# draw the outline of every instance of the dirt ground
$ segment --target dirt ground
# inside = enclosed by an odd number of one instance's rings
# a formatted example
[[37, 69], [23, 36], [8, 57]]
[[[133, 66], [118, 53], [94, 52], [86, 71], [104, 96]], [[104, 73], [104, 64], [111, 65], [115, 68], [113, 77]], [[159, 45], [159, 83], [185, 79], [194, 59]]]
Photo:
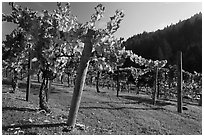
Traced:
[[66, 132], [66, 123], [68, 116], [70, 105], [73, 89], [73, 87], [68, 87], [55, 83], [53, 84], [49, 102], [52, 112], [48, 114], [38, 110], [38, 99], [40, 84], [34, 82], [31, 89], [30, 102], [25, 101], [25, 84], [21, 84], [18, 93], [10, 93], [11, 86], [4, 84], [2, 86], [2, 134], [5, 135], [11, 134], [26, 135], [62, 135], [66, 134], [89, 135], [202, 135], [202, 107], [190, 104], [184, 104], [188, 110], [183, 110], [182, 114], [177, 113], [177, 109], [176, 102], [159, 100], [155, 106], [152, 105], [150, 97], [146, 95], [137, 95], [133, 93], [122, 92], [119, 97], [116, 97], [116, 91], [113, 91], [106, 88], [101, 89], [101, 93], [97, 93], [94, 87], [90, 87], [86, 86], [84, 90], [77, 119], [77, 124], [83, 125], [78, 127], [70, 132]]

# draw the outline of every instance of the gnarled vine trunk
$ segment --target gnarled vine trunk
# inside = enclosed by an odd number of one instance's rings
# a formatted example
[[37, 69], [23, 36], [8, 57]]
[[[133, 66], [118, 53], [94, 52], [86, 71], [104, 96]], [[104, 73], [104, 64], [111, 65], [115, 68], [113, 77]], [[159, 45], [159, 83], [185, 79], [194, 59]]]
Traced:
[[6, 68], [5, 76], [7, 79], [8, 75], [8, 68]]
[[41, 85], [39, 96], [39, 101], [40, 109], [42, 109], [46, 111], [47, 112], [51, 112], [51, 111], [48, 105], [49, 96], [51, 88], [52, 81], [56, 78], [56, 74], [53, 73], [51, 69], [50, 71], [48, 65], [46, 69], [42, 71], [43, 73], [43, 81]]
[[18, 81], [17, 72], [14, 68], [13, 70], [13, 74], [12, 81], [12, 86], [13, 90], [12, 93], [15, 93], [18, 88]]
[[46, 93], [46, 101], [48, 102], [50, 96], [51, 88], [51, 87], [53, 80], [48, 80], [48, 91]]
[[41, 85], [39, 96], [39, 105], [41, 106], [39, 106], [41, 110], [45, 110], [47, 112], [51, 112], [51, 111], [48, 105], [48, 98], [49, 86], [49, 82], [48, 78], [43, 78], [43, 81]]

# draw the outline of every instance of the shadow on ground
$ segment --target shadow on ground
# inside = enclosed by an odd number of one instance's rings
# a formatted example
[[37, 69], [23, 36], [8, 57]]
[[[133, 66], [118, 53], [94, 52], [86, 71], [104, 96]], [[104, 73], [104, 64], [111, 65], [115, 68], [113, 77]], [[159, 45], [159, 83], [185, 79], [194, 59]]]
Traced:
[[164, 108], [154, 107], [150, 108], [148, 107], [144, 108], [130, 107], [80, 107], [80, 109], [103, 109], [116, 110], [130, 109], [141, 110], [160, 110]]
[[37, 112], [38, 110], [38, 109], [24, 108], [10, 107], [4, 107], [3, 106], [2, 111], [12, 110], [19, 111], [24, 111], [33, 112]]
[[[130, 100], [134, 100], [135, 101], [139, 104], [140, 103], [153, 104], [153, 102], [151, 98], [144, 97], [140, 96], [132, 96], [124, 95], [120, 95], [119, 97]], [[156, 103], [157, 106], [162, 106], [171, 105], [175, 105], [173, 104], [172, 103], [160, 100], [157, 100]]]
[[21, 125], [21, 124], [9, 126], [2, 126], [2, 130], [5, 130], [6, 131], [10, 128], [19, 128], [24, 129], [36, 127], [42, 127], [40, 128], [47, 127], [55, 127], [64, 126], [68, 123], [49, 123], [47, 124], [25, 124]]

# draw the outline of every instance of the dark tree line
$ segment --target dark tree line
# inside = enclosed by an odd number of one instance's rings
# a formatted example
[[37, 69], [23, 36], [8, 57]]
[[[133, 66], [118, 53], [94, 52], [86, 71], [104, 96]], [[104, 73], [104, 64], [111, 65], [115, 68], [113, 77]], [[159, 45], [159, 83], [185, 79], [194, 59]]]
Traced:
[[198, 72], [202, 72], [202, 13], [199, 13], [186, 20], [182, 21], [179, 21], [177, 24], [168, 26], [163, 29], [164, 30], [158, 30], [154, 32], [144, 32], [141, 34], [134, 35], [133, 37], [129, 38], [123, 43], [126, 47], [126, 49], [131, 50], [135, 53], [145, 58], [155, 60], [161, 60], [166, 59], [170, 65], [172, 65], [176, 64], [176, 55], [177, 51], [182, 51], [183, 55], [183, 69], [184, 69], [190, 72], [196, 71]]

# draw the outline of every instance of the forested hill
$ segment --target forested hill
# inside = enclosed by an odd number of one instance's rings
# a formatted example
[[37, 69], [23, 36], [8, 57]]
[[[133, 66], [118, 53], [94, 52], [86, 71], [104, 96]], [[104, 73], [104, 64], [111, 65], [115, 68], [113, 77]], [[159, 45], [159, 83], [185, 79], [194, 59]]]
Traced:
[[131, 50], [135, 53], [142, 56], [143, 57], [149, 59], [158, 60], [167, 59], [169, 64], [176, 64], [176, 55], [178, 50], [181, 50], [183, 53], [183, 66], [184, 70], [191, 72], [195, 71], [200, 72], [202, 71], [202, 13], [199, 13], [186, 20], [178, 22], [177, 24], [171, 25], [166, 27], [162, 30], [158, 30], [154, 32], [144, 32], [141, 34], [134, 35], [133, 37], [127, 39], [123, 44], [125, 44], [126, 48]]

